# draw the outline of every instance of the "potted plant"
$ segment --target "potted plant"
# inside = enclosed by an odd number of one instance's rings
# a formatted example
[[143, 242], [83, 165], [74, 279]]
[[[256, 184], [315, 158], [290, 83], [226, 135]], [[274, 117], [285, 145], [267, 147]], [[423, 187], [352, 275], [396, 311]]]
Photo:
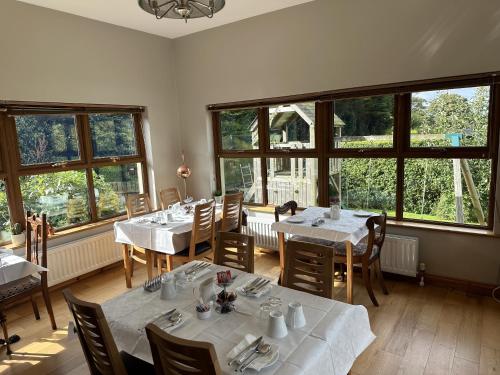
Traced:
[[213, 192], [213, 195], [215, 200], [217, 204], [221, 204], [222, 202], [222, 192], [219, 190], [217, 190]]
[[20, 223], [16, 223], [12, 225], [11, 226], [11, 240], [13, 245], [15, 246], [19, 246], [25, 243], [25, 233]]

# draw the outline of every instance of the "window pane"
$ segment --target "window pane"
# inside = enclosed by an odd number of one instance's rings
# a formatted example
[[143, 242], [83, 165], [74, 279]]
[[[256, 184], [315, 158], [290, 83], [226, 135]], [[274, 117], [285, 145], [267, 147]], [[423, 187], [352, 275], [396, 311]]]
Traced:
[[0, 243], [10, 241], [11, 234], [10, 233], [10, 220], [8, 207], [7, 200], [6, 190], [5, 186], [4, 181], [0, 180]]
[[112, 216], [126, 212], [126, 200], [128, 195], [142, 193], [143, 189], [141, 163], [136, 164], [132, 164], [108, 166], [94, 169], [93, 173], [95, 194], [96, 198], [97, 208], [99, 218], [103, 218]]
[[315, 102], [300, 103], [287, 105], [274, 106], [269, 108], [269, 127], [270, 145], [272, 149], [310, 149], [315, 147]]
[[461, 223], [481, 225], [487, 225], [491, 170], [491, 160], [446, 159], [410, 159], [405, 161], [404, 218], [446, 222]]
[[22, 165], [30, 165], [65, 162], [79, 160], [80, 158], [78, 139], [76, 128], [76, 120], [74, 115], [27, 115], [25, 116], [15, 116], [15, 120], [18, 142]]
[[115, 157], [137, 155], [137, 148], [134, 119], [132, 114], [93, 114], [89, 116], [89, 121], [91, 132], [93, 152], [94, 158], [98, 158]]
[[260, 158], [226, 158], [221, 160], [221, 169], [222, 193], [232, 193], [241, 191], [244, 192], [244, 201], [251, 203], [262, 203], [262, 189], [261, 166]]
[[317, 206], [318, 202], [318, 161], [314, 158], [271, 158], [267, 160], [267, 184], [268, 200], [269, 204], [277, 205], [281, 205], [288, 201], [293, 200], [297, 202], [299, 207]]
[[411, 147], [455, 147], [486, 146], [487, 142], [490, 90], [488, 85], [480, 87], [440, 90], [412, 93], [411, 123]]
[[20, 177], [21, 190], [23, 198], [24, 208], [38, 214], [46, 212], [49, 223], [55, 228], [61, 228], [77, 224], [88, 222], [90, 219], [88, 199], [87, 190], [88, 192], [86, 175], [85, 171], [69, 171]]
[[222, 138], [222, 150], [246, 150], [257, 149], [259, 148], [258, 127], [258, 109], [246, 109], [244, 110], [222, 111], [220, 114], [220, 130]]
[[343, 159], [329, 159], [329, 194], [330, 200], [337, 199], [341, 202], [341, 207], [345, 209], [365, 210], [378, 212], [384, 210], [391, 216], [395, 216], [396, 204], [396, 159], [374, 158], [348, 158]]
[[388, 148], [393, 147], [394, 117], [394, 96], [388, 95], [386, 96], [376, 96], [359, 98], [336, 100], [334, 103], [333, 135], [334, 133], [333, 148]]

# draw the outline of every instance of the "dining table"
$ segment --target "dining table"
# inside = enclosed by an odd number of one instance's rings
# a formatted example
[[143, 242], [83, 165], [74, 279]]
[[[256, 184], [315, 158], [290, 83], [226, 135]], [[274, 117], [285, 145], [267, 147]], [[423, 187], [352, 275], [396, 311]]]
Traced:
[[[25, 258], [15, 255], [11, 250], [4, 248], [0, 248], [0, 296], [3, 291], [11, 288], [19, 280], [32, 275], [38, 275], [39, 272], [48, 271], [48, 269], [34, 263], [30, 262]], [[6, 324], [6, 316], [3, 310], [0, 307], [0, 321], [2, 324]], [[19, 335], [13, 335], [8, 338], [10, 344], [14, 343], [20, 340]], [[0, 339], [0, 345], [5, 345], [5, 340]]]
[[[324, 245], [331, 246], [333, 251], [334, 242], [344, 242], [346, 247], [347, 269], [348, 275], [352, 275], [353, 269], [353, 245], [355, 245], [368, 235], [368, 229], [366, 225], [367, 218], [377, 214], [372, 212], [342, 209], [338, 219], [333, 219], [328, 216], [330, 212], [330, 208], [320, 207], [308, 207], [303, 211], [294, 216], [288, 216], [279, 221], [272, 224], [271, 229], [278, 233], [278, 244], [280, 261], [281, 277], [282, 279], [285, 261], [286, 244], [285, 237], [291, 238], [298, 235], [301, 239], [308, 238], [315, 240], [322, 240]], [[353, 304], [353, 288], [352, 277], [347, 277], [347, 303]]]
[[[135, 288], [103, 303], [102, 307], [118, 349], [129, 353], [148, 362], [153, 363], [151, 351], [144, 327], [149, 323], [154, 323], [171, 335], [185, 339], [213, 343], [223, 374], [235, 374], [235, 369], [228, 364], [228, 353], [250, 335], [260, 337], [274, 348], [277, 355], [274, 363], [268, 363], [269, 367], [259, 369], [261, 374], [293, 375], [297, 374], [314, 375], [323, 374], [344, 375], [348, 373], [357, 357], [371, 344], [375, 337], [371, 330], [367, 311], [365, 306], [348, 304], [269, 283], [265, 295], [252, 296], [238, 295], [234, 303], [234, 311], [223, 314], [212, 308], [211, 316], [204, 320], [198, 319], [196, 311], [200, 284], [206, 285], [207, 280], [217, 280], [217, 272], [230, 270], [233, 283], [227, 290], [234, 291], [252, 282], [258, 276], [238, 270], [212, 264], [187, 281], [177, 276], [185, 274], [201, 261], [194, 261], [181, 266], [170, 272], [176, 281], [176, 295], [169, 299], [160, 299], [160, 290], [151, 292], [142, 287]], [[288, 304], [298, 302], [302, 305], [306, 324], [301, 328], [288, 328], [288, 334], [282, 338], [272, 338], [267, 335], [269, 317], [260, 313], [263, 302], [271, 298], [279, 303], [273, 308], [287, 314]], [[173, 309], [182, 314], [183, 318], [180, 324], [169, 329], [163, 316]], [[257, 373], [249, 368], [248, 373]], [[216, 286], [218, 292], [223, 289]]]
[[[189, 247], [194, 217], [194, 207], [199, 203], [204, 203], [201, 200], [181, 205], [177, 205], [173, 208], [157, 211], [114, 223], [115, 242], [120, 243], [122, 248], [127, 287], [131, 289], [129, 250], [129, 246], [137, 246], [146, 249], [152, 259], [152, 252], [160, 253], [169, 255], [173, 255]], [[218, 225], [222, 217], [222, 204], [216, 204], [215, 209], [215, 220]], [[148, 267], [152, 268], [153, 260], [148, 263]], [[171, 220], [166, 219], [171, 213]], [[153, 273], [149, 269], [148, 274]]]

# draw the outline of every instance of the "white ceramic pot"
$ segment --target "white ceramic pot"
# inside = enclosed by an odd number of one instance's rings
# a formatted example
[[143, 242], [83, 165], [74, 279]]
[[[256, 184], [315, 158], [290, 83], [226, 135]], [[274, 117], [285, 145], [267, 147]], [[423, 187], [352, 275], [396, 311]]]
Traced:
[[216, 204], [222, 204], [222, 196], [214, 196], [214, 198], [216, 202]]
[[17, 235], [12, 234], [11, 239], [13, 245], [15, 246], [19, 246], [24, 244], [26, 239], [25, 232], [22, 233]]

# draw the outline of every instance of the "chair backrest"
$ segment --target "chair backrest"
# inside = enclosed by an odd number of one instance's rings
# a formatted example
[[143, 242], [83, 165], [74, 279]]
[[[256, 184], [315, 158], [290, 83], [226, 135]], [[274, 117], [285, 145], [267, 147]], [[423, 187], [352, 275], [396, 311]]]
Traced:
[[280, 219], [279, 216], [288, 213], [288, 211], [291, 211], [291, 215], [294, 216], [296, 212], [298, 206], [297, 202], [296, 202], [292, 200], [285, 203], [281, 206], [279, 206], [275, 207], [275, 212], [274, 210], [275, 218], [275, 222], [279, 222]]
[[213, 200], [206, 203], [196, 205], [194, 214], [190, 245], [189, 256], [192, 259], [195, 255], [195, 245], [202, 242], [207, 241], [210, 243], [213, 249], [215, 235], [215, 204]]
[[289, 240], [286, 245], [284, 275], [283, 286], [328, 298], [333, 298], [333, 252], [332, 248], [327, 246], [311, 243]]
[[[369, 231], [368, 238], [367, 246], [367, 250], [364, 255], [365, 257], [370, 258], [375, 244], [378, 248], [378, 253], [379, 257], [385, 239], [386, 231], [386, 227], [387, 215], [385, 211], [381, 215], [377, 216], [373, 216], [367, 219], [366, 224]], [[379, 225], [376, 230], [375, 225]]]
[[148, 193], [143, 193], [145, 194], [140, 194], [132, 195], [127, 198], [126, 205], [127, 215], [129, 219], [138, 216], [148, 213], [152, 212], [152, 207]]
[[170, 335], [150, 322], [146, 327], [146, 332], [150, 345], [156, 374], [166, 374], [191, 375], [195, 374], [212, 375], [218, 375], [222, 373], [217, 357], [215, 349], [212, 343], [187, 340]]
[[243, 197], [243, 192], [232, 194], [227, 194], [224, 196], [223, 207], [222, 222], [221, 227], [221, 231], [225, 232], [230, 231], [235, 231], [239, 233], [241, 232], [242, 217]]
[[[31, 262], [41, 266], [47, 268], [47, 249], [48, 227], [46, 214], [42, 214], [42, 216], [35, 215], [28, 211], [26, 215], [26, 240], [25, 244], [26, 248], [26, 259]], [[41, 274], [42, 284], [47, 284], [47, 272], [44, 271], [39, 273]]]
[[219, 232], [217, 236], [216, 247], [214, 258], [214, 263], [220, 265], [230, 267], [250, 273], [254, 273], [254, 237], [243, 234], [231, 232]]
[[64, 289], [63, 295], [74, 318], [75, 325], [81, 345], [85, 355], [90, 371], [91, 375], [126, 375], [127, 372], [118, 351], [102, 309], [100, 305], [83, 301], [76, 298], [69, 289]]
[[176, 203], [181, 202], [181, 197], [179, 191], [176, 187], [170, 187], [172, 188], [167, 188], [160, 191], [160, 198], [162, 211], [168, 208], [168, 206], [172, 205]]

